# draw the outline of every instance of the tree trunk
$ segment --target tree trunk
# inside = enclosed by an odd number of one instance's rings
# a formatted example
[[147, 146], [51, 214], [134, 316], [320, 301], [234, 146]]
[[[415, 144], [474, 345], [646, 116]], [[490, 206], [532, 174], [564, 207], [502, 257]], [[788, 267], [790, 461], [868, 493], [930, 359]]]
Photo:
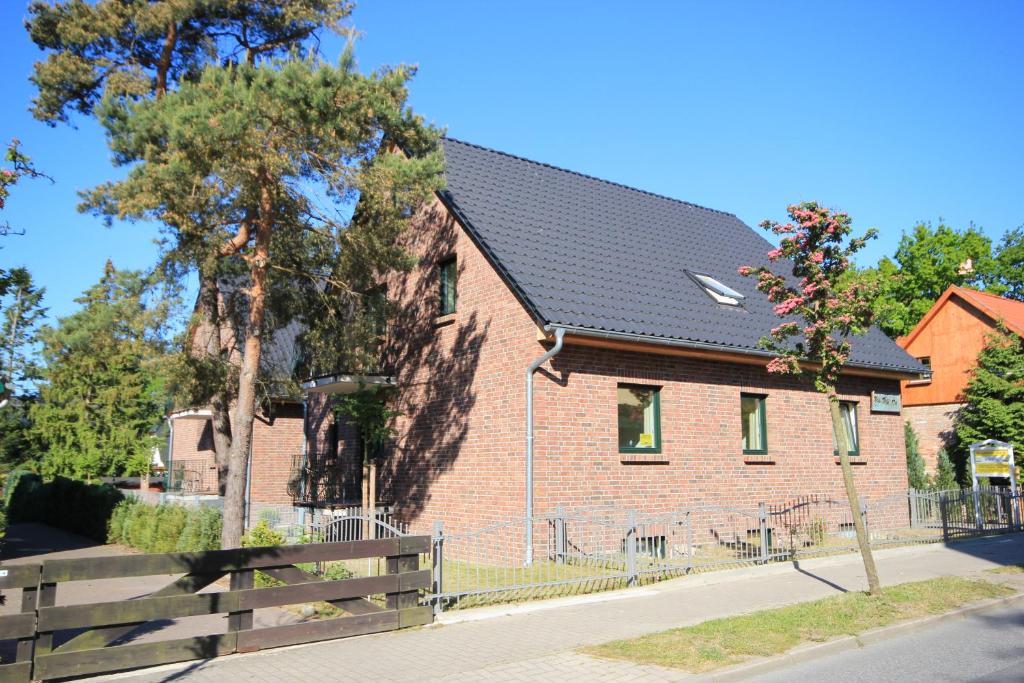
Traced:
[[[222, 358], [223, 344], [221, 333], [222, 317], [220, 312], [219, 289], [216, 276], [216, 265], [212, 263], [201, 268], [200, 277], [199, 308], [200, 317], [193, 346], [193, 353], [200, 354], [200, 358], [212, 363], [224, 362]], [[218, 471], [218, 492], [221, 497], [225, 495], [231, 444], [230, 401], [226, 387], [217, 389], [210, 398], [208, 406], [211, 413], [211, 422], [216, 466]]]
[[362, 470], [361, 495], [361, 502], [362, 514], [364, 518], [362, 528], [362, 534], [360, 538], [365, 539], [369, 538], [369, 521], [370, 473], [369, 461], [366, 455], [366, 449], [364, 445], [364, 454]]
[[372, 459], [369, 464], [368, 502], [370, 525], [369, 534], [368, 538], [375, 538], [377, 529], [376, 522], [377, 474], [377, 463], [375, 459]]
[[861, 512], [861, 504], [856, 488], [845, 439], [840, 437], [845, 433], [839, 404], [837, 400], [829, 399], [833, 430], [840, 460], [844, 483], [853, 519], [858, 544], [862, 557], [867, 578], [869, 593], [873, 596], [879, 596], [881, 592], [878, 576], [867, 532]]
[[225, 490], [222, 535], [222, 548], [240, 547], [245, 523], [245, 495], [256, 400], [256, 386], [260, 362], [262, 335], [266, 304], [266, 283], [269, 266], [269, 252], [273, 220], [273, 202], [269, 185], [265, 184], [261, 187], [260, 210], [254, 250], [250, 258], [251, 287], [249, 293], [249, 312], [243, 356], [240, 372], [237, 399], [232, 427], [232, 440], [228, 465], [228, 475]]

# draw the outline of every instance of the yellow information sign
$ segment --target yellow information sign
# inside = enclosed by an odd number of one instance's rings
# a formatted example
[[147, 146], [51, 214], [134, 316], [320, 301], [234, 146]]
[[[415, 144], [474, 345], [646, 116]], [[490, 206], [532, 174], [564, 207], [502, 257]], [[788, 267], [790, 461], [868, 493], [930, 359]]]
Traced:
[[654, 445], [654, 438], [653, 434], [649, 433], [641, 433], [638, 440], [637, 446], [643, 448], [652, 448]]
[[993, 477], [1009, 477], [1011, 472], [1009, 462], [999, 463], [994, 463], [980, 462], [975, 464], [975, 471], [977, 475]]

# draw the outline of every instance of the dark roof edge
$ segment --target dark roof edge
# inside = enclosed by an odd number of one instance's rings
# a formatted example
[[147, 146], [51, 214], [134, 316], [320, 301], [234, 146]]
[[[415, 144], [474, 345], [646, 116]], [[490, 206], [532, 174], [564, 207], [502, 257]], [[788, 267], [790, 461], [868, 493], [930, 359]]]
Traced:
[[[544, 326], [545, 332], [558, 328], [564, 329], [566, 333], [598, 338], [683, 348], [699, 351], [717, 351], [768, 359], [775, 357], [775, 354], [762, 350], [720, 344], [638, 334], [610, 331], [570, 325], [550, 324]], [[909, 368], [856, 362], [847, 362], [843, 366], [857, 369], [879, 371], [906, 375], [910, 378], [916, 378], [921, 374]]]
[[694, 208], [732, 217], [739, 220], [735, 214], [725, 211], [704, 206], [694, 203], [641, 189], [636, 187], [594, 176], [551, 164], [542, 162], [452, 137], [445, 135], [444, 139], [468, 146], [528, 163], [581, 177], [660, 199], [666, 200]]
[[515, 279], [508, 271], [494, 252], [459, 208], [452, 197], [445, 189], [436, 193], [442, 203], [449, 212], [462, 227], [473, 242], [480, 250], [489, 263], [520, 303], [539, 325], [543, 326], [548, 322], [530, 298]]

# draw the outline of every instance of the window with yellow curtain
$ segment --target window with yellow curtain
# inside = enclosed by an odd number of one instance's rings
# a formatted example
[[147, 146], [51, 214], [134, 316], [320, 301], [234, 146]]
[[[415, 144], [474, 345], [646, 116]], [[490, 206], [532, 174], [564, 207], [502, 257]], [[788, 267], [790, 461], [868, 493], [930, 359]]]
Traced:
[[766, 415], [765, 407], [766, 399], [765, 395], [741, 394], [742, 447], [744, 454], [767, 454]]

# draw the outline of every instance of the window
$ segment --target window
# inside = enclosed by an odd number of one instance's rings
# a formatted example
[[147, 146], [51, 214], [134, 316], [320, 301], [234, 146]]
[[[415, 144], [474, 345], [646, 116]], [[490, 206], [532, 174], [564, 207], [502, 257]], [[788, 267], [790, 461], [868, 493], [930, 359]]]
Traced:
[[930, 356], [925, 356], [916, 358], [926, 369], [917, 379], [911, 380], [907, 383], [911, 385], [924, 384], [929, 384], [932, 379], [931, 361]]
[[655, 387], [620, 384], [617, 389], [618, 411], [618, 440], [620, 452], [660, 452], [660, 389]]
[[767, 454], [766, 425], [766, 397], [762, 395], [741, 394], [742, 446], [744, 454]]
[[446, 315], [455, 313], [456, 309], [457, 295], [457, 275], [456, 260], [454, 257], [444, 261], [439, 265], [440, 293], [440, 315]]
[[[842, 437], [846, 446], [849, 455], [859, 455], [859, 441], [857, 421], [856, 402], [848, 401], [840, 401], [839, 406], [841, 415], [843, 431]], [[835, 450], [835, 454], [838, 455], [838, 446], [834, 435], [833, 439]]]
[[745, 299], [745, 295], [723, 284], [709, 275], [691, 272], [687, 272], [704, 290], [708, 295], [718, 303], [733, 306], [739, 306], [741, 301]]

